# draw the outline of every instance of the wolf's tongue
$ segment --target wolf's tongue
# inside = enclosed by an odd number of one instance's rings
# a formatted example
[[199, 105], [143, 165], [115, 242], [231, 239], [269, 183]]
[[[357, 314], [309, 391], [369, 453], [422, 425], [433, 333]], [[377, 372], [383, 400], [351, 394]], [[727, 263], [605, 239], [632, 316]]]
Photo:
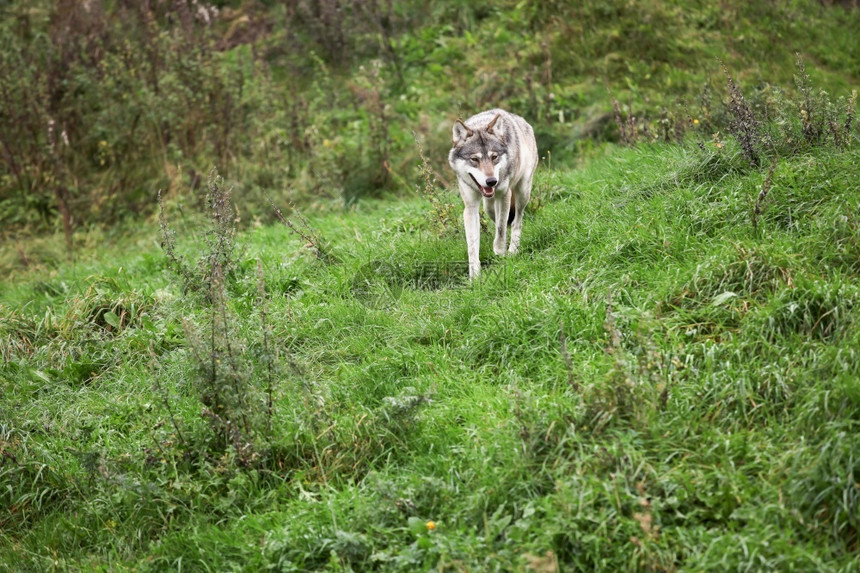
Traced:
[[482, 185], [481, 190], [484, 196], [491, 197], [494, 193], [494, 189], [490, 187], [483, 187]]

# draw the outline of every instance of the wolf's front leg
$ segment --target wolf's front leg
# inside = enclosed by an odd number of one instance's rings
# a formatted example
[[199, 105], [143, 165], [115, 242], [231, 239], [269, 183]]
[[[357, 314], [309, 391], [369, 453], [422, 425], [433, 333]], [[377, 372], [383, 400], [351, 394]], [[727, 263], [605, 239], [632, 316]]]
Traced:
[[518, 209], [512, 222], [511, 229], [511, 240], [509, 250], [510, 254], [515, 254], [518, 252], [522, 230], [523, 212]]
[[470, 201], [464, 198], [464, 212], [463, 214], [468, 256], [470, 280], [477, 277], [480, 272], [479, 248], [480, 238], [479, 201]]
[[517, 193], [515, 202], [516, 206], [516, 210], [514, 218], [511, 225], [511, 240], [509, 250], [510, 253], [514, 254], [518, 252], [522, 231], [523, 218], [526, 206], [530, 198], [532, 182], [532, 178], [528, 177], [515, 192]]
[[500, 256], [505, 255], [507, 239], [507, 223], [511, 200], [511, 192], [507, 191], [504, 195], [495, 197], [493, 208], [494, 206], [495, 236], [493, 246], [495, 254]]

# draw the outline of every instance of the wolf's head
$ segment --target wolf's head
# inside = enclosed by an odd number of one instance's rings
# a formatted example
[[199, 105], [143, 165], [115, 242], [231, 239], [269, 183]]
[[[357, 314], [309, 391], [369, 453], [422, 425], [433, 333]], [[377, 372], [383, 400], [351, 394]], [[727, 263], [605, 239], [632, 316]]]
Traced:
[[504, 175], [508, 164], [508, 150], [505, 121], [500, 114], [496, 114], [486, 125], [470, 127], [458, 119], [453, 128], [453, 147], [449, 156], [449, 162], [459, 177], [472, 182], [477, 190], [486, 198], [492, 198]]

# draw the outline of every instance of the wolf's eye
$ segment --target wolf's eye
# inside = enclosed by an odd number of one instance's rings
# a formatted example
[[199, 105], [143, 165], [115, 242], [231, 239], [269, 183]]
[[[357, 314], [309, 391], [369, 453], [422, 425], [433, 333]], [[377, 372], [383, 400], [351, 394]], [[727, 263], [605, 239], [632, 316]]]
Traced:
[[479, 161], [479, 158], [474, 156], [472, 157], [469, 158], [469, 159], [471, 163], [477, 165]]
[[498, 160], [499, 156], [497, 153], [494, 152], [489, 154], [490, 159], [494, 162]]

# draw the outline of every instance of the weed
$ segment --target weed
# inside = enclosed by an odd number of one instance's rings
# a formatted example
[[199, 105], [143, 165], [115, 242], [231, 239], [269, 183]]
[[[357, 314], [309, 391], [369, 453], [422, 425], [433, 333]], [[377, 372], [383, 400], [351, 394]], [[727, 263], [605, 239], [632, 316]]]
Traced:
[[857, 91], [853, 90], [851, 96], [846, 100], [842, 99], [842, 112], [844, 115], [844, 120], [840, 123], [838, 120], [838, 112], [833, 104], [828, 103], [828, 111], [827, 120], [830, 133], [837, 148], [844, 150], [851, 144], [851, 132], [854, 116], [856, 112]]
[[764, 203], [771, 188], [773, 179], [773, 175], [779, 158], [774, 158], [767, 174], [761, 186], [761, 190], [758, 194], [752, 213], [752, 224], [754, 229], [758, 230], [758, 217], [762, 214], [764, 207]]
[[162, 193], [160, 189], [157, 196], [159, 207], [159, 221], [161, 236], [161, 248], [167, 258], [167, 262], [170, 269], [184, 280], [183, 292], [199, 290], [200, 286], [197, 282], [198, 277], [182, 257], [177, 254], [176, 247], [176, 235], [174, 230], [170, 228], [166, 217]]
[[443, 198], [440, 191], [441, 187], [438, 182], [435, 174], [424, 152], [419, 136], [413, 131], [415, 143], [421, 162], [420, 172], [422, 183], [420, 187], [422, 194], [430, 202], [432, 211], [429, 216], [431, 227], [437, 236], [455, 234], [459, 233], [459, 219], [456, 214], [455, 206]]
[[628, 115], [626, 119], [623, 118], [621, 106], [610, 89], [609, 93], [614, 112], [614, 116], [619, 135], [620, 141], [625, 145], [630, 146], [634, 146], [637, 142], [639, 138], [636, 119], [632, 111], [632, 105], [628, 104]]
[[265, 363], [266, 371], [266, 426], [267, 433], [271, 433], [271, 422], [273, 414], [273, 398], [275, 366], [278, 360], [276, 351], [271, 345], [272, 334], [269, 322], [269, 302], [266, 291], [265, 277], [263, 271], [262, 261], [257, 259], [257, 301], [260, 311], [260, 324], [263, 337], [262, 342], [262, 353], [261, 360]]
[[[202, 407], [201, 415], [208, 422], [213, 438], [210, 445], [218, 456], [230, 448], [239, 464], [248, 467], [260, 458], [254, 440], [271, 428], [273, 379], [269, 341], [270, 333], [267, 323], [267, 303], [263, 276], [258, 267], [257, 288], [261, 312], [263, 344], [266, 364], [266, 408], [262, 416], [254, 404], [256, 391], [253, 364], [248, 355], [248, 347], [236, 336], [237, 321], [230, 308], [227, 280], [237, 269], [235, 246], [237, 216], [231, 201], [231, 190], [213, 168], [209, 175], [207, 202], [210, 227], [207, 233], [206, 248], [195, 269], [176, 253], [175, 233], [166, 224], [163, 206], [161, 215], [162, 247], [168, 259], [168, 265], [182, 280], [184, 293], [202, 291], [207, 318], [202, 328], [189, 318], [183, 319], [183, 326], [196, 370], [195, 388]], [[170, 401], [159, 384], [156, 389], [161, 393], [163, 402], [168, 405], [168, 412], [184, 447], [189, 448], [194, 445], [186, 440], [176, 423], [176, 416], [169, 406]]]
[[168, 267], [183, 280], [183, 292], [202, 292], [208, 297], [214, 296], [214, 284], [221, 282], [233, 272], [236, 263], [233, 251], [238, 216], [230, 199], [231, 190], [224, 187], [224, 182], [213, 166], [209, 175], [206, 198], [210, 227], [206, 236], [207, 251], [201, 255], [195, 268], [177, 253], [175, 233], [167, 223], [161, 191], [158, 196], [160, 211], [159, 221], [161, 233], [161, 247], [167, 257]]
[[762, 142], [761, 131], [761, 123], [757, 118], [752, 108], [745, 98], [743, 94], [730, 75], [727, 67], [721, 61], [721, 67], [727, 80], [729, 96], [728, 110], [729, 114], [729, 121], [728, 126], [729, 130], [737, 139], [743, 155], [753, 167], [758, 167], [760, 160], [760, 147]]
[[340, 260], [320, 234], [312, 227], [308, 221], [292, 203], [290, 205], [297, 219], [298, 223], [284, 216], [282, 212], [270, 199], [270, 205], [279, 220], [292, 232], [305, 241], [305, 247], [311, 249], [318, 260], [328, 264], [338, 263]]
[[796, 69], [795, 82], [801, 97], [799, 113], [800, 114], [803, 137], [809, 145], [815, 145], [820, 141], [824, 132], [825, 112], [822, 108], [821, 94], [814, 94], [809, 75], [806, 72], [804, 61], [800, 53], [796, 53]]

